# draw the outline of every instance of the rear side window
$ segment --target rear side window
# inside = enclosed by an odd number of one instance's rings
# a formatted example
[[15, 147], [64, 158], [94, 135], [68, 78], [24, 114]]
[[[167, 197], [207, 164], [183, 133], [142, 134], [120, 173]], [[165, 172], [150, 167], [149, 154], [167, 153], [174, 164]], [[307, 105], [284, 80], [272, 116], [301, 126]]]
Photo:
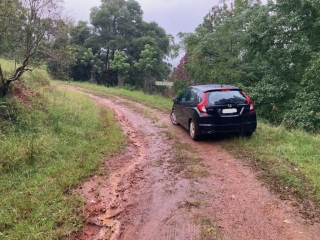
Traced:
[[188, 98], [191, 89], [189, 89], [191, 88], [187, 89], [182, 93], [181, 94], [178, 99], [179, 101], [183, 102], [187, 101], [187, 96]]
[[195, 89], [191, 89], [189, 96], [188, 96], [186, 101], [197, 102], [199, 102], [198, 95], [198, 91]]
[[208, 101], [209, 105], [216, 105], [232, 103], [237, 104], [242, 104], [247, 103], [247, 99], [245, 97], [240, 91], [236, 90], [232, 90], [228, 91], [216, 91], [208, 92]]

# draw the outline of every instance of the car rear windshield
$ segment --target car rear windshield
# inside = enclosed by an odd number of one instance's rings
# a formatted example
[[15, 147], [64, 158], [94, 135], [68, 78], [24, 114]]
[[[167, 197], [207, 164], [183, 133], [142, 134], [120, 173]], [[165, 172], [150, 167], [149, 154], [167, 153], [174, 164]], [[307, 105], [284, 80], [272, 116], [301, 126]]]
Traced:
[[247, 99], [245, 97], [240, 91], [236, 90], [230, 90], [226, 91], [216, 91], [208, 92], [208, 101], [209, 105], [218, 105], [232, 103], [236, 104], [240, 104], [247, 103]]

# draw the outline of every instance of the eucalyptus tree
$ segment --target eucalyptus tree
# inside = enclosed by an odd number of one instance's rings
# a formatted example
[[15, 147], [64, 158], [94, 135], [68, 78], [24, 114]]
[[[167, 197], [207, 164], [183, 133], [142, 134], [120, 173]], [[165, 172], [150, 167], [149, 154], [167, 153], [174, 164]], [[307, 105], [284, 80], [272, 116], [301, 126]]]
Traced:
[[[134, 62], [138, 62], [141, 57], [141, 52], [144, 51], [147, 44], [156, 52], [155, 57], [158, 62], [157, 67], [153, 68], [153, 72], [150, 76], [155, 79], [161, 79], [165, 78], [169, 75], [170, 69], [165, 62], [167, 56], [169, 52], [169, 38], [164, 29], [154, 22], [148, 23], [142, 20], [143, 13], [138, 2], [131, 0], [107, 0], [102, 2], [101, 6], [92, 9], [91, 15], [91, 23], [93, 26], [93, 35], [86, 40], [86, 46], [91, 48], [101, 55], [103, 55], [104, 67], [103, 75], [106, 76], [105, 83], [114, 85], [118, 83], [120, 85], [126, 84], [135, 85], [141, 87], [145, 86], [145, 74], [140, 70], [134, 66]], [[122, 66], [125, 66], [126, 69], [124, 74]], [[126, 75], [129, 77], [124, 78], [120, 77]]]
[[[13, 41], [7, 42], [14, 51], [16, 66], [11, 74], [5, 74], [0, 67], [0, 77], [2, 85], [2, 89], [3, 95], [6, 95], [11, 82], [18, 80], [25, 72], [31, 72], [40, 62], [33, 63], [31, 67], [32, 60], [35, 59], [37, 53], [41, 42], [46, 34], [49, 34], [52, 29], [52, 20], [56, 20], [61, 18], [62, 6], [63, 0], [19, 0], [14, 2], [13, 8], [15, 12], [22, 21], [19, 22], [19, 27], [17, 28], [16, 24], [12, 23], [13, 30], [10, 23], [7, 28], [4, 28], [3, 37], [9, 34], [14, 34], [14, 40], [19, 39], [19, 41]], [[1, 3], [10, 3], [6, 1]]]
[[116, 51], [126, 51], [132, 40], [135, 36], [138, 30], [137, 29], [138, 24], [142, 21], [142, 11], [139, 4], [132, 0], [104, 0], [99, 8], [97, 7], [93, 8], [90, 15], [91, 19], [91, 23], [94, 27], [93, 32], [94, 34], [89, 41], [95, 45], [99, 52], [103, 52], [105, 57], [104, 59], [105, 67], [104, 71], [108, 78], [107, 81], [111, 81], [112, 75], [116, 75], [117, 71], [113, 71], [110, 67], [110, 60], [114, 59], [114, 55]]

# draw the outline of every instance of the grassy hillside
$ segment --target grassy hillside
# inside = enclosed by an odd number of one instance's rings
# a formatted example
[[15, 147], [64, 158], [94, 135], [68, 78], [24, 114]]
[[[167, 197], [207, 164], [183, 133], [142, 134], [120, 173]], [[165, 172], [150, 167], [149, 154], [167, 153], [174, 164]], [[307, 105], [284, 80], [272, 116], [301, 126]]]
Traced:
[[[73, 188], [93, 174], [97, 174], [97, 170], [103, 156], [107, 156], [116, 152], [121, 148], [124, 138], [113, 117], [112, 112], [102, 109], [86, 97], [80, 94], [51, 85], [48, 77], [45, 71], [38, 70], [31, 75], [27, 74], [23, 77], [22, 84], [16, 84], [7, 98], [0, 99], [0, 196], [0, 239], [58, 239], [80, 227], [82, 220], [78, 211], [82, 204], [80, 197], [69, 194]], [[3, 63], [1, 67], [7, 67]]]

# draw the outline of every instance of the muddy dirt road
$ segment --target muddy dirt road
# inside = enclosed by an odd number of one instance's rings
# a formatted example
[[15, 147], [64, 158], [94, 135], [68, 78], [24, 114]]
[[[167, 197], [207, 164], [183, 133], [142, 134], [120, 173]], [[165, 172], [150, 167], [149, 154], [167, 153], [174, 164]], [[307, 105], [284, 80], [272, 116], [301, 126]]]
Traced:
[[306, 223], [289, 201], [280, 200], [270, 192], [260, 181], [255, 178], [255, 173], [219, 146], [219, 141], [208, 140], [197, 142], [193, 142], [186, 131], [181, 127], [172, 125], [168, 115], [118, 97], [110, 99], [87, 94], [98, 104], [113, 109], [115, 115], [128, 139], [126, 148], [119, 155], [106, 159], [103, 167], [105, 174], [93, 177], [77, 190], [87, 200], [83, 213], [88, 219], [86, 224], [82, 230], [66, 239], [88, 239], [159, 240], [246, 239], [266, 239], [315, 240], [320, 239], [320, 228], [319, 224]]

